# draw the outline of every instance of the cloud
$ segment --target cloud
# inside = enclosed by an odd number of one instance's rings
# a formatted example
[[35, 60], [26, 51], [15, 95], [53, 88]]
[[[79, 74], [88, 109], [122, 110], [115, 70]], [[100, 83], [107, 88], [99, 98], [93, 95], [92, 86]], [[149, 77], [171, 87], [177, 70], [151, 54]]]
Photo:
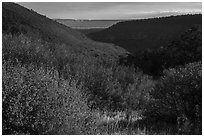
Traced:
[[178, 14], [195, 13], [201, 13], [202, 11], [202, 3], [200, 2], [190, 2], [192, 3], [186, 2], [132, 2], [134, 3], [128, 2], [68, 2], [64, 3], [60, 2], [50, 3], [43, 2], [37, 3], [31, 3], [25, 2], [27, 3], [18, 3], [26, 7], [31, 8], [36, 11], [51, 18], [62, 18], [83, 19], [113, 19], [144, 18], [154, 16], [163, 16], [171, 14], [174, 15]]

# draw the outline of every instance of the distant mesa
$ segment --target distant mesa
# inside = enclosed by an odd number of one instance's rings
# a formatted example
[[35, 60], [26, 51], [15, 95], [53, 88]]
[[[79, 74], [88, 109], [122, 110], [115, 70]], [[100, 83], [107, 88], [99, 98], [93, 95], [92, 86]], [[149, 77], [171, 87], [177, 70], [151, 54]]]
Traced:
[[65, 25], [75, 29], [92, 29], [107, 28], [119, 22], [121, 21], [119, 20], [81, 20], [81, 19], [79, 20], [75, 19], [77, 20], [73, 19], [54, 19], [58, 22]]

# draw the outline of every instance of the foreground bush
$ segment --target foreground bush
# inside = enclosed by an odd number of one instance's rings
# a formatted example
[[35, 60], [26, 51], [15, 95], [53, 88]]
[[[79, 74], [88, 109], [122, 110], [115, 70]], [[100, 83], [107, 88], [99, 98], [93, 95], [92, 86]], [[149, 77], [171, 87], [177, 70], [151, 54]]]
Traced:
[[156, 86], [153, 92], [151, 93], [152, 97], [152, 101], [149, 105], [148, 109], [146, 112], [146, 116], [151, 120], [156, 119], [154, 120], [159, 120], [167, 122], [172, 122], [172, 124], [177, 124], [177, 129], [179, 134], [201, 134], [202, 120], [202, 65], [201, 61], [196, 63], [192, 63], [188, 64], [184, 67], [180, 67], [164, 71], [165, 75], [161, 79], [159, 83]]
[[14, 66], [11, 62], [7, 61], [8, 62], [3, 62], [3, 67], [2, 71], [3, 77], [2, 81], [3, 81], [2, 88], [3, 92], [2, 97], [2, 116], [3, 134], [90, 134], [94, 132], [95, 124], [95, 119], [94, 112], [90, 111], [87, 105], [87, 102], [82, 93], [81, 86], [77, 86], [75, 81], [59, 79], [58, 72], [50, 68], [37, 68], [32, 65], [24, 66], [20, 64]]

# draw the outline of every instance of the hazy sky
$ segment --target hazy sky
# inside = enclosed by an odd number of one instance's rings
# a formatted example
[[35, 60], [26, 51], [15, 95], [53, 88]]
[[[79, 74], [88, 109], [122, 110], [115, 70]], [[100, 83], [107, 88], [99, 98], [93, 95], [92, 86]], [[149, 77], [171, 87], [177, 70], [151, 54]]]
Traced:
[[162, 16], [173, 15], [183, 14], [190, 13], [201, 13], [202, 11], [202, 3], [200, 2], [188, 3], [190, 2], [179, 2], [181, 3], [173, 2], [151, 2], [136, 2], [132, 3], [122, 2], [103, 2], [69, 2], [65, 3], [59, 2], [46, 3], [46, 2], [33, 2], [21, 3], [23, 2], [19, 3], [19, 4], [30, 9], [30, 8], [36, 11], [41, 14], [48, 16], [50, 18], [72, 19], [130, 19], [145, 18]]

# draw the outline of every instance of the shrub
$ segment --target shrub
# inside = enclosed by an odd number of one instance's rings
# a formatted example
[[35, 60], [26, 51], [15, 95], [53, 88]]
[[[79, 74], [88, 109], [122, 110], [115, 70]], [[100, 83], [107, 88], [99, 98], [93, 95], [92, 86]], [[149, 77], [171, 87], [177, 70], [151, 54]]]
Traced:
[[134, 75], [134, 81], [133, 83], [128, 85], [127, 87], [127, 91], [124, 95], [125, 102], [127, 106], [125, 107], [128, 108], [128, 107], [131, 108], [133, 110], [137, 110], [144, 109], [145, 105], [149, 100], [149, 94], [152, 89], [153, 88], [155, 83], [151, 78], [151, 77], [143, 75], [142, 73], [137, 73], [135, 74]]
[[180, 67], [167, 70], [164, 71], [164, 76], [160, 80], [160, 81], [156, 86], [154, 90], [151, 94], [152, 98], [149, 109], [145, 115], [151, 119], [155, 118], [157, 119], [162, 119], [169, 122], [170, 121], [179, 122], [178, 120], [182, 117], [182, 120], [186, 119], [182, 126], [177, 123], [181, 132], [181, 134], [201, 134], [202, 108], [202, 70], [201, 66], [202, 66], [201, 62], [197, 62], [195, 63], [191, 63], [184, 66], [186, 67]]
[[2, 116], [3, 134], [93, 134], [95, 127], [95, 113], [88, 108], [86, 99], [84, 97], [83, 92], [81, 86], [77, 86], [75, 81], [69, 80], [65, 80], [60, 78], [58, 72], [51, 68], [42, 68], [44, 67], [37, 68], [31, 64], [27, 66], [20, 64], [16, 65], [10, 64], [12, 63], [8, 61], [3, 63], [3, 67], [2, 71], [3, 76], [2, 111]]
[[7, 60], [9, 59], [15, 62], [17, 61], [23, 64], [28, 64], [32, 63], [36, 65], [49, 64], [49, 65], [53, 63], [56, 60], [51, 51], [50, 52], [51, 45], [45, 42], [44, 43], [39, 39], [32, 39], [23, 34], [17, 35], [11, 36], [13, 35], [7, 35], [3, 34], [2, 43], [2, 47], [3, 59]]

